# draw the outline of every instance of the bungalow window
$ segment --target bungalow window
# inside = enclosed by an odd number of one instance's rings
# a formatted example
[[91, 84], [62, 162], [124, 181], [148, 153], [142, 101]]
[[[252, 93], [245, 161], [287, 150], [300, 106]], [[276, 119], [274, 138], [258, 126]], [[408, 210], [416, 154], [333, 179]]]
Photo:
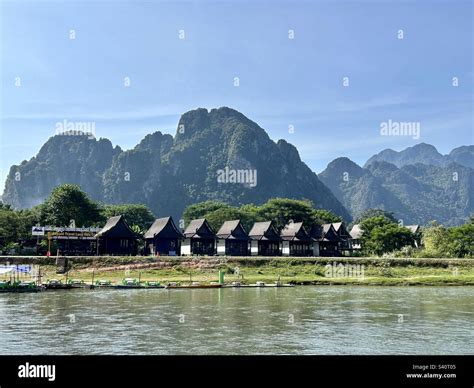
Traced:
[[129, 244], [129, 243], [128, 239], [121, 239], [120, 242], [120, 247], [123, 248], [128, 248]]

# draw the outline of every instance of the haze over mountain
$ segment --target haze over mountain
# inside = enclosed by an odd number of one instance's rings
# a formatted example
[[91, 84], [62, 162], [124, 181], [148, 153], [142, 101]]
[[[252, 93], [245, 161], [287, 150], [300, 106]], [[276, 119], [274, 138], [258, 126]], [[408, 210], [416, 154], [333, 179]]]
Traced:
[[[225, 107], [209, 111], [198, 109], [182, 114], [175, 137], [157, 132], [146, 136], [133, 150], [123, 151], [118, 147], [113, 148], [109, 140], [89, 138], [83, 135], [57, 135], [47, 141], [36, 156], [18, 166], [12, 166], [6, 181], [3, 201], [19, 208], [27, 208], [41, 203], [56, 185], [67, 183], [79, 184], [93, 199], [111, 203], [145, 203], [159, 216], [172, 215], [179, 218], [184, 208], [190, 204], [211, 199], [224, 201], [231, 204], [262, 203], [273, 197], [304, 198], [312, 200], [315, 206], [331, 210], [347, 219], [351, 216], [330, 191], [300, 158], [295, 147], [283, 140], [274, 143], [262, 128], [239, 112]], [[224, 180], [218, 181], [218, 175], [227, 169], [228, 173], [256, 172], [256, 182], [235, 182], [230, 175], [224, 176]]]

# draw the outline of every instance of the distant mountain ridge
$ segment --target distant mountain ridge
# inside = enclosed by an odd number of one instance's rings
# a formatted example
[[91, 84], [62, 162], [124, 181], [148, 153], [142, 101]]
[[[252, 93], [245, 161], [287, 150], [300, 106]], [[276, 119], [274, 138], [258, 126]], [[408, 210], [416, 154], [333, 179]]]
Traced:
[[[273, 197], [283, 197], [312, 200], [316, 207], [329, 209], [348, 220], [351, 216], [344, 207], [301, 159], [296, 148], [284, 140], [273, 142], [262, 128], [239, 112], [229, 108], [223, 108], [209, 110], [200, 108], [181, 115], [175, 137], [157, 132], [147, 135], [134, 149], [125, 151], [115, 147], [106, 139], [97, 140], [86, 136], [54, 136], [46, 142], [35, 157], [16, 166], [12, 166], [6, 181], [3, 200], [17, 208], [31, 207], [42, 202], [55, 186], [64, 183], [79, 184], [93, 199], [109, 203], [143, 203], [149, 206], [156, 215], [180, 217], [185, 207], [190, 204], [207, 200], [220, 200], [234, 205], [250, 203], [261, 204]], [[257, 172], [254, 177], [258, 180], [255, 187], [244, 182], [218, 182], [217, 173], [223, 169], [239, 172]]]
[[474, 171], [472, 167], [474, 146], [464, 146], [456, 148], [447, 155], [441, 155], [433, 146], [422, 143], [398, 152], [388, 149], [370, 158], [363, 168], [347, 158], [338, 158], [331, 162], [319, 176], [355, 218], [368, 208], [380, 208], [394, 212], [395, 216], [406, 224], [425, 224], [433, 220], [449, 225], [462, 224], [474, 211]]
[[368, 159], [364, 167], [366, 167], [375, 161], [383, 161], [391, 163], [400, 168], [406, 165], [420, 163], [429, 165], [445, 167], [452, 163], [456, 163], [469, 168], [474, 168], [474, 145], [462, 146], [454, 149], [447, 155], [441, 155], [434, 146], [424, 143], [421, 143], [398, 152], [391, 149], [386, 149]]
[[[283, 197], [312, 200], [316, 207], [329, 209], [349, 221], [369, 208], [381, 208], [392, 212], [406, 224], [425, 224], [432, 220], [451, 225], [463, 223], [474, 211], [474, 145], [456, 147], [447, 155], [441, 155], [433, 145], [421, 143], [398, 152], [388, 148], [371, 157], [363, 168], [344, 156], [333, 160], [321, 174], [317, 175], [302, 161], [296, 148], [284, 140], [272, 141], [265, 130], [239, 112], [226, 107], [209, 110], [201, 108], [184, 113], [180, 118], [175, 136], [158, 132], [146, 135], [133, 149], [124, 151], [106, 139], [97, 139], [86, 136], [59, 135], [51, 137], [41, 148], [36, 156], [11, 168], [6, 181], [3, 201], [17, 208], [28, 208], [41, 203], [55, 186], [65, 183], [76, 183], [94, 199], [106, 203], [145, 203], [158, 216], [180, 217], [184, 208], [190, 204], [207, 200], [219, 200], [235, 205], [251, 203], [260, 204], [274, 197]], [[222, 181], [218, 179], [219, 171], [255, 173], [255, 186], [248, 182]]]

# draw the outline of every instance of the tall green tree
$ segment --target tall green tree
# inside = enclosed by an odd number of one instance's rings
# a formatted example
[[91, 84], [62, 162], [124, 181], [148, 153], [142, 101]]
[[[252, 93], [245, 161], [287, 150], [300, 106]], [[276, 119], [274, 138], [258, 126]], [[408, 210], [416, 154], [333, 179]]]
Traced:
[[414, 235], [410, 230], [390, 220], [382, 215], [381, 215], [370, 218], [366, 219], [359, 224], [362, 230], [361, 242], [363, 249], [367, 254], [381, 255], [385, 253], [389, 253], [407, 246], [414, 246]]
[[46, 200], [41, 208], [41, 217], [43, 222], [50, 225], [59, 226], [68, 226], [73, 219], [77, 227], [88, 226], [97, 226], [103, 224], [105, 219], [98, 204], [94, 202], [88, 197], [86, 193], [82, 191], [78, 185], [65, 184], [55, 188]]
[[471, 218], [470, 222], [460, 226], [454, 227], [449, 228], [448, 245], [448, 251], [452, 256], [460, 258], [467, 257], [472, 258], [474, 255], [474, 220]]
[[215, 210], [209, 213], [205, 216], [212, 228], [217, 232], [225, 221], [234, 220], [239, 219], [248, 233], [253, 224], [256, 220], [255, 215], [250, 212], [238, 208], [230, 207], [224, 207]]
[[274, 221], [277, 228], [282, 229], [291, 219], [295, 222], [302, 222], [307, 225], [313, 224], [316, 220], [314, 209], [311, 202], [306, 200], [298, 200], [283, 198], [275, 198], [269, 200], [258, 208], [258, 215], [261, 219]]
[[17, 242], [19, 235], [18, 236], [19, 220], [18, 213], [8, 208], [0, 208], [0, 244], [4, 247], [10, 243]]
[[343, 221], [342, 217], [336, 215], [330, 211], [329, 210], [321, 209], [314, 209], [313, 212], [314, 222], [319, 224], [332, 223], [342, 222]]
[[449, 233], [447, 228], [433, 221], [428, 227], [424, 228], [422, 236], [423, 250], [423, 256], [428, 257], [449, 257], [449, 247], [448, 249], [449, 241]]
[[342, 221], [341, 217], [336, 216], [332, 212], [322, 209], [314, 209], [311, 202], [306, 200], [298, 200], [283, 198], [274, 198], [259, 206], [252, 204], [243, 205], [239, 207], [235, 207], [219, 202], [209, 201], [192, 205], [187, 208], [184, 212], [184, 220], [187, 225], [192, 219], [199, 218], [206, 218], [214, 229], [219, 229], [223, 222], [227, 220], [240, 219], [247, 230], [251, 228], [254, 222], [269, 220], [273, 220], [277, 228], [282, 229], [291, 219], [295, 222], [304, 222], [307, 227], [315, 223], [326, 223]]
[[391, 221], [395, 223], [398, 221], [395, 217], [393, 212], [386, 211], [382, 209], [374, 209], [370, 208], [372, 209], [367, 209], [364, 211], [358, 216], [354, 222], [354, 224], [358, 224], [367, 219], [376, 217], [381, 216], [386, 218]]
[[186, 225], [192, 220], [194, 219], [207, 218], [207, 215], [212, 212], [222, 208], [231, 208], [231, 206], [222, 202], [216, 201], [204, 201], [206, 202], [197, 203], [189, 206], [184, 210], [183, 214], [183, 218]]

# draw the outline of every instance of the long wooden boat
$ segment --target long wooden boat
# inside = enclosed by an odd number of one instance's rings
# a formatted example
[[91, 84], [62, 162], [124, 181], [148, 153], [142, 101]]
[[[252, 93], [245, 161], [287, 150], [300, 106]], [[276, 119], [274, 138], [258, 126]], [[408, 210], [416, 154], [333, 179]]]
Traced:
[[27, 281], [17, 282], [12, 283], [9, 281], [0, 281], [0, 293], [29, 293], [33, 292], [34, 293], [39, 292], [44, 290], [43, 286], [38, 286], [35, 282], [31, 281]]
[[112, 288], [116, 285], [109, 280], [98, 280], [94, 283], [96, 284], [91, 285], [91, 288]]
[[161, 285], [160, 282], [156, 281], [147, 281], [143, 283], [136, 279], [127, 278], [122, 280], [122, 284], [114, 285], [113, 284], [112, 288], [117, 289], [154, 289], [165, 288], [165, 286]]
[[70, 284], [72, 289], [88, 289], [93, 288], [93, 285], [89, 284], [87, 284], [84, 280], [76, 279], [70, 279], [67, 284]]
[[73, 288], [72, 285], [73, 284], [65, 284], [60, 281], [61, 280], [54, 279], [50, 279], [52, 280], [48, 280], [45, 284], [42, 285], [47, 289], [45, 290], [69, 290]]
[[223, 286], [220, 284], [206, 284], [194, 283], [190, 284], [182, 285], [178, 283], [170, 283], [165, 287], [168, 289], [207, 289], [220, 288]]
[[290, 287], [294, 287], [294, 285], [290, 284], [286, 284], [279, 282], [272, 283], [268, 284], [263, 282], [257, 282], [254, 284], [245, 284], [238, 282], [234, 282], [223, 287], [228, 288], [271, 288]]

